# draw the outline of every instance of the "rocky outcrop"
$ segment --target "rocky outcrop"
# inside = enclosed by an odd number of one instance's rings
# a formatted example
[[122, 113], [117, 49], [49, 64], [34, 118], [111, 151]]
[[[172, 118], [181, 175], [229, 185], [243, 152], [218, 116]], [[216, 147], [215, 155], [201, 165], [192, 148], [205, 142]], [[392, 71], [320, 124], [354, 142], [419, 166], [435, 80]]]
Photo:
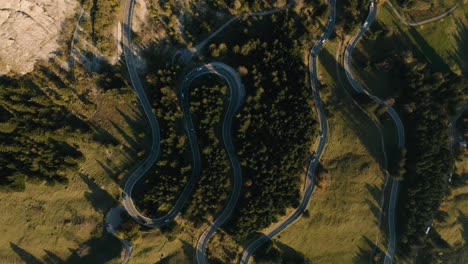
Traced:
[[58, 46], [57, 39], [60, 32], [62, 24], [66, 18], [71, 16], [77, 12], [78, 3], [77, 0], [0, 0], [0, 75], [11, 72], [23, 74], [32, 70], [36, 61], [40, 59], [45, 59], [51, 56]]

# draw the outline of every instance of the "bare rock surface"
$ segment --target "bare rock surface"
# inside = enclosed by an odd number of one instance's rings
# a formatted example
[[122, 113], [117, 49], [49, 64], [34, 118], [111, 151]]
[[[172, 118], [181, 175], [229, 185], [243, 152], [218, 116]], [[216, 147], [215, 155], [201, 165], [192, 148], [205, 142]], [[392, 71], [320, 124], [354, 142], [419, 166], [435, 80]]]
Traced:
[[77, 11], [78, 4], [77, 0], [0, 0], [0, 75], [6, 74], [10, 72], [23, 74], [32, 70], [36, 61], [40, 59], [48, 59], [58, 47], [57, 40], [62, 24], [66, 18], [74, 15]]

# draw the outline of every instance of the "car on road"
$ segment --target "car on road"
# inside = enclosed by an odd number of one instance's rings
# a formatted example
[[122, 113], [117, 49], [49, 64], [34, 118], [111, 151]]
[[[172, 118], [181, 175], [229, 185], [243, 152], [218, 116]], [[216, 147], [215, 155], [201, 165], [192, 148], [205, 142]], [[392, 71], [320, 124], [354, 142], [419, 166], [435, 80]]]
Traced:
[[315, 162], [316, 158], [313, 158], [312, 162]]
[[127, 197], [125, 192], [122, 192], [122, 196], [125, 201], [126, 198]]
[[182, 93], [181, 96], [182, 99], [184, 99], [184, 93]]
[[166, 223], [167, 223], [171, 220], [169, 219], [167, 219], [163, 222]]
[[372, 8], [374, 6], [374, 2], [371, 2], [370, 7]]
[[326, 39], [322, 39], [321, 42], [322, 44], [325, 43]]
[[197, 67], [197, 71], [201, 71], [202, 69], [200, 66], [198, 69]]
[[430, 226], [428, 227], [427, 228], [425, 234], [426, 232], [426, 236], [429, 232], [431, 228]]
[[366, 27], [368, 24], [368, 22], [366, 21], [363, 26], [364, 27]]

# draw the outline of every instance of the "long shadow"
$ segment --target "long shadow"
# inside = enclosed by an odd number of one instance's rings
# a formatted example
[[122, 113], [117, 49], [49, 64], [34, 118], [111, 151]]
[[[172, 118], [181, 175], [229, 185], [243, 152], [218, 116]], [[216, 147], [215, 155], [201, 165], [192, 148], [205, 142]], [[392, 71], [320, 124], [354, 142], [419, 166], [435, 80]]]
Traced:
[[450, 71], [450, 67], [449, 67], [435, 50], [435, 49], [428, 44], [428, 43], [417, 30], [413, 27], [409, 27], [409, 32], [416, 42], [423, 53], [424, 57], [430, 62], [435, 70], [443, 71], [444, 72], [448, 72]]
[[123, 117], [125, 121], [130, 127], [135, 128], [135, 130], [149, 130], [147, 126], [145, 124], [147, 123], [147, 119], [145, 118], [141, 112], [135, 112], [134, 110], [133, 114], [136, 116], [133, 118], [131, 117], [126, 113], [117, 108], [116, 110], [117, 110], [122, 117]]
[[23, 249], [17, 245], [11, 242], [10, 241], [10, 246], [13, 251], [25, 262], [23, 263], [32, 264], [43, 264], [43, 262], [30, 253]]
[[269, 240], [258, 248], [254, 255], [255, 263], [273, 263], [290, 264], [307, 263], [307, 264], [311, 263], [311, 260], [307, 259], [304, 254], [294, 249], [287, 245], [276, 240]]
[[111, 121], [112, 126], [115, 128], [124, 139], [125, 141], [129, 143], [131, 147], [137, 151], [138, 151], [138, 149], [142, 148], [142, 147], [139, 142], [138, 142], [131, 136], [125, 131], [116, 124], [115, 122]]
[[[450, 72], [450, 67], [446, 64], [444, 60], [437, 52], [424, 38], [417, 30], [415, 27], [408, 27], [408, 33], [402, 29], [400, 21], [392, 25], [395, 30], [391, 40], [391, 42], [401, 44], [401, 47], [408, 49], [414, 52], [421, 61], [426, 61], [431, 64], [431, 68], [437, 71]], [[460, 28], [464, 28], [462, 24], [460, 24]], [[463, 50], [464, 46], [461, 46], [462, 51]], [[414, 42], [410, 39], [413, 38]], [[395, 17], [394, 19], [398, 21]]]
[[384, 253], [381, 249], [377, 247], [377, 249], [374, 255], [372, 255], [372, 249], [377, 246], [368, 238], [364, 236], [363, 238], [365, 242], [365, 246], [361, 247], [359, 247], [359, 251], [358, 252], [353, 258], [353, 263], [357, 264], [364, 263], [382, 263], [382, 261], [384, 257]]
[[456, 43], [454, 47], [453, 46], [453, 51], [449, 52], [449, 58], [456, 62], [460, 67], [463, 76], [468, 76], [468, 48], [467, 50], [468, 44], [468, 29], [462, 22], [460, 18], [456, 20], [457, 31], [453, 37], [456, 39]]
[[182, 249], [185, 255], [189, 259], [190, 259], [194, 258], [195, 254], [195, 249], [192, 244], [191, 244], [184, 240], [180, 240], [182, 243]]
[[119, 141], [111, 134], [107, 131], [97, 126], [93, 125], [91, 125], [92, 130], [94, 131], [93, 138], [94, 140], [99, 142], [102, 144], [110, 144], [114, 146], [117, 146], [119, 143]]
[[460, 224], [461, 222], [462, 228], [462, 236], [465, 242], [468, 242], [468, 217], [460, 210], [458, 210], [459, 214], [458, 219], [457, 219]]
[[118, 175], [109, 167], [100, 161], [98, 160], [95, 162], [103, 169], [107, 176], [112, 179], [117, 183], [119, 183]]
[[45, 262], [45, 263], [52, 264], [63, 264], [66, 262], [63, 260], [55, 254], [48, 250], [44, 250], [46, 254], [45, 258], [44, 256], [43, 258]]
[[340, 88], [338, 83], [332, 88], [333, 100], [337, 100], [335, 103], [339, 106], [334, 109], [341, 113], [344, 117], [346, 123], [351, 129], [373, 158], [382, 166], [384, 161], [383, 158], [380, 143], [380, 138], [377, 136], [379, 132], [369, 117], [358, 108], [354, 104], [351, 97], [342, 89], [348, 89], [350, 92], [344, 69], [341, 64], [338, 64], [338, 70], [341, 73], [339, 77], [336, 71], [336, 60], [327, 50], [323, 50], [320, 54], [320, 59], [323, 63], [325, 71], [335, 80], [339, 80], [340, 76], [342, 83], [345, 87]]
[[95, 236], [95, 237], [84, 243], [77, 249], [71, 250], [72, 254], [65, 262], [70, 264], [97, 263], [106, 263], [109, 261], [119, 258], [121, 254], [121, 245], [118, 239], [109, 234], [102, 228], [100, 233]]
[[104, 190], [97, 184], [96, 184], [94, 180], [82, 174], [79, 175], [83, 181], [89, 188], [92, 192], [86, 192], [85, 195], [86, 199], [88, 199], [91, 203], [95, 209], [104, 214], [108, 210], [113, 206], [114, 206], [118, 203], [117, 202], [108, 192]]
[[304, 254], [294, 249], [289, 246], [278, 241], [274, 241], [275, 245], [280, 249], [283, 254], [282, 259], [282, 263], [292, 263], [290, 264], [297, 263], [311, 263], [311, 261], [304, 256]]

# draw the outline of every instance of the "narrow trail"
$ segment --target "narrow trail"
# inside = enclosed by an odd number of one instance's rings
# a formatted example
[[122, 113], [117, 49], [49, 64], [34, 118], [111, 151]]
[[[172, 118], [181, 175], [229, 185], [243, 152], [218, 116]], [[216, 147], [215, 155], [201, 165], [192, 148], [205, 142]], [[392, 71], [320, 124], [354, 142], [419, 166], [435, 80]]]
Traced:
[[460, 4], [461, 0], [457, 1], [457, 3], [452, 7], [448, 10], [442, 14], [434, 17], [417, 22], [409, 22], [405, 20], [393, 5], [390, 0], [386, 0], [385, 2], [397, 17], [404, 25], [412, 27], [418, 26], [437, 21], [449, 15], [455, 11]]
[[213, 38], [221, 32], [227, 27], [235, 21], [245, 17], [256, 16], [263, 16], [272, 14], [283, 11], [284, 10], [289, 8], [292, 4], [288, 4], [285, 6], [280, 8], [276, 8], [269, 10], [258, 12], [248, 13], [244, 13], [231, 18], [219, 28], [207, 37], [194, 47], [190, 49], [189, 50], [193, 53], [191, 54], [195, 54], [205, 46]]

